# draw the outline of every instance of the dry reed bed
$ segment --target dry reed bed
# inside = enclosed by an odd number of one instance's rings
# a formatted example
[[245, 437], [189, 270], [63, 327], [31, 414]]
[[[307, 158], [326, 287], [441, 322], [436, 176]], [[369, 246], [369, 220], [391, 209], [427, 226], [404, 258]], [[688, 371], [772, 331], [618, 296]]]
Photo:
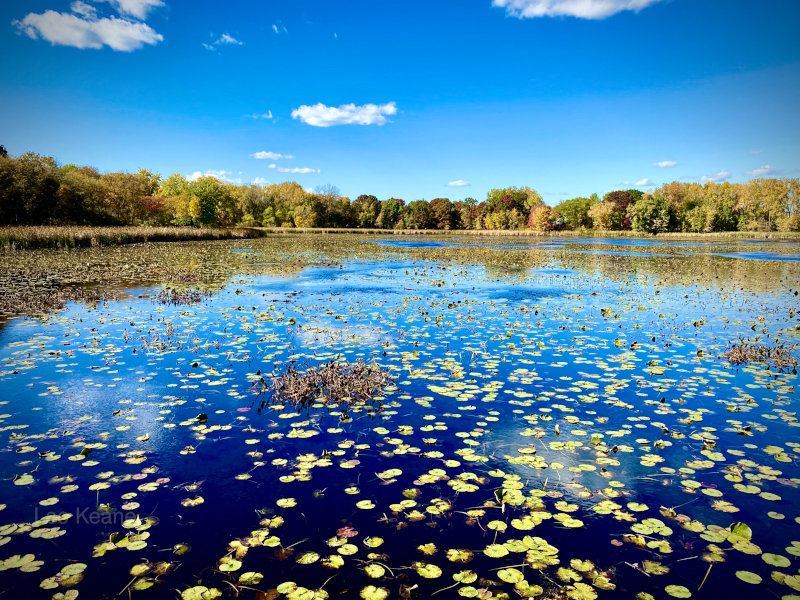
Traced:
[[263, 230], [248, 228], [201, 228], [179, 227], [107, 227], [51, 226], [26, 226], [24, 227], [0, 227], [0, 247], [13, 250], [47, 248], [74, 248], [108, 246], [155, 242], [243, 239], [261, 237], [267, 233]]

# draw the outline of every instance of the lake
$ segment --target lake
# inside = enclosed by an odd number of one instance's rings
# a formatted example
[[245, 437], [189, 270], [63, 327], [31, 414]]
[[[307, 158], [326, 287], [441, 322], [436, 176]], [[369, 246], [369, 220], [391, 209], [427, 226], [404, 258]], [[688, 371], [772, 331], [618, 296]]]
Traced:
[[[796, 369], [763, 364], [731, 365], [723, 354], [742, 341], [789, 348], [795, 358], [800, 340], [800, 248], [795, 243], [648, 239], [463, 237], [445, 236], [284, 235], [255, 240], [161, 244], [68, 251], [4, 252], [0, 274], [4, 318], [0, 323], [0, 421], [5, 442], [0, 457], [0, 588], [6, 598], [291, 598], [568, 598], [800, 598], [800, 432], [797, 416]], [[261, 387], [291, 366], [301, 371], [333, 360], [375, 363], [393, 379], [375, 402], [346, 411], [319, 403], [301, 410], [273, 402]]]

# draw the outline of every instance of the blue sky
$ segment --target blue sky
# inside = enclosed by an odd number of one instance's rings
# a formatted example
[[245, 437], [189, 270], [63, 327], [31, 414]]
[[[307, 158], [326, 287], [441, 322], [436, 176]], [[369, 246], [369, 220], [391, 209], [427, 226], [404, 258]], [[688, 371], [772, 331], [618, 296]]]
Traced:
[[373, 194], [381, 198], [484, 198], [489, 188], [528, 185], [538, 190], [550, 205], [570, 197], [628, 187], [643, 189], [669, 181], [742, 181], [754, 176], [798, 177], [800, 171], [800, 45], [796, 40], [800, 3], [794, 0], [451, 0], [389, 2], [358, 0], [82, 0], [13, 0], [0, 3], [0, 141], [13, 155], [31, 151], [54, 156], [61, 163], [89, 164], [103, 171], [151, 169], [164, 175], [210, 173], [239, 183], [296, 181], [308, 188], [333, 183], [346, 195]]

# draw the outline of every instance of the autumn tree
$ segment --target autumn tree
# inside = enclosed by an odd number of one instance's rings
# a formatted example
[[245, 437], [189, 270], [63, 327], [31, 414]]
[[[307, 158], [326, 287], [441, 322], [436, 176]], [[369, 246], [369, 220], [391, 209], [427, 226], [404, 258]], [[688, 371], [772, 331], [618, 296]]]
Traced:
[[589, 209], [600, 201], [595, 194], [594, 195], [590, 198], [580, 197], [566, 200], [557, 205], [555, 209], [563, 218], [565, 226], [570, 229], [590, 228], [592, 225], [592, 220], [589, 214]]
[[617, 190], [607, 193], [603, 198], [603, 203], [607, 203], [611, 206], [610, 217], [608, 225], [605, 229], [616, 230], [631, 230], [631, 222], [627, 212], [629, 206], [642, 196], [642, 193], [637, 190]]
[[7, 157], [0, 158], [0, 221], [5, 224], [42, 224], [50, 221], [56, 193], [60, 186], [57, 167], [53, 158], [32, 153], [27, 153], [15, 158]]
[[670, 207], [664, 199], [655, 197], [649, 194], [645, 194], [642, 198], [629, 205], [627, 211], [627, 215], [631, 223], [633, 231], [653, 234], [665, 232], [669, 231], [672, 218]]
[[423, 200], [418, 200], [410, 203], [403, 212], [403, 218], [404, 228], [411, 229], [429, 229], [434, 228], [435, 221], [433, 212], [429, 203]]
[[98, 171], [90, 167], [80, 167], [70, 164], [59, 169], [59, 187], [56, 193], [56, 201], [53, 210], [53, 219], [55, 223], [64, 224], [105, 224], [111, 222], [105, 208], [105, 199], [107, 194], [106, 185]]
[[226, 197], [227, 192], [220, 181], [214, 177], [208, 176], [203, 176], [189, 183], [187, 187], [189, 194], [192, 198], [190, 202], [190, 213], [196, 224], [204, 226], [212, 226], [217, 224], [217, 208], [220, 204], [223, 208], [233, 199], [228, 196]]
[[592, 220], [594, 230], [607, 230], [611, 229], [613, 210], [613, 203], [603, 201], [592, 205], [588, 212], [588, 215]]
[[381, 205], [376, 196], [370, 195], [359, 195], [352, 204], [353, 212], [356, 226], [360, 228], [371, 228], [376, 227], [376, 223], [381, 210]]
[[456, 228], [463, 229], [472, 229], [475, 227], [475, 223], [477, 216], [477, 200], [473, 198], [469, 197], [461, 201], [454, 202], [454, 211], [457, 212], [456, 223], [457, 223]]
[[528, 226], [534, 231], [543, 232], [554, 229], [554, 222], [553, 224], [554, 213], [551, 207], [544, 204], [540, 204], [532, 209], [529, 216]]
[[448, 198], [436, 198], [430, 202], [430, 207], [432, 214], [432, 222], [433, 228], [444, 230], [449, 230], [454, 228], [456, 217], [454, 206]]
[[487, 195], [486, 204], [483, 219], [483, 227], [487, 229], [520, 229], [527, 225], [528, 217], [532, 209], [542, 203], [541, 196], [534, 190], [526, 186], [521, 188], [512, 187], [490, 190]]
[[378, 216], [376, 220], [376, 226], [383, 229], [393, 229], [400, 220], [404, 204], [403, 200], [393, 198], [381, 202], [381, 208]]

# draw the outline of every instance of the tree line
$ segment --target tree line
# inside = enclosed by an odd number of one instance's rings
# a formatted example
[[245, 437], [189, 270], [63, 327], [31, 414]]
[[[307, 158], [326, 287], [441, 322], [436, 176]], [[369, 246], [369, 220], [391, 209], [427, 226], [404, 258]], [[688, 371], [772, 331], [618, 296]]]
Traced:
[[592, 229], [599, 230], [630, 230], [640, 232], [800, 231], [800, 184], [797, 179], [756, 179], [743, 183], [668, 183], [648, 194], [632, 189], [566, 200], [553, 207], [546, 205], [539, 194], [529, 187], [492, 189], [481, 203], [473, 198], [453, 201], [447, 198], [410, 201], [394, 198], [380, 200], [373, 195], [361, 195], [353, 200], [340, 194], [334, 186], [325, 186], [309, 192], [295, 182], [266, 185], [238, 185], [207, 176], [191, 180], [177, 173], [164, 178], [149, 171], [100, 173], [94, 168], [71, 164], [58, 166], [53, 158], [32, 153], [11, 157], [0, 145], [0, 225], [168, 225], [214, 227], [243, 226], [408, 229], [485, 229], [489, 230], [530, 229], [541, 231]]

